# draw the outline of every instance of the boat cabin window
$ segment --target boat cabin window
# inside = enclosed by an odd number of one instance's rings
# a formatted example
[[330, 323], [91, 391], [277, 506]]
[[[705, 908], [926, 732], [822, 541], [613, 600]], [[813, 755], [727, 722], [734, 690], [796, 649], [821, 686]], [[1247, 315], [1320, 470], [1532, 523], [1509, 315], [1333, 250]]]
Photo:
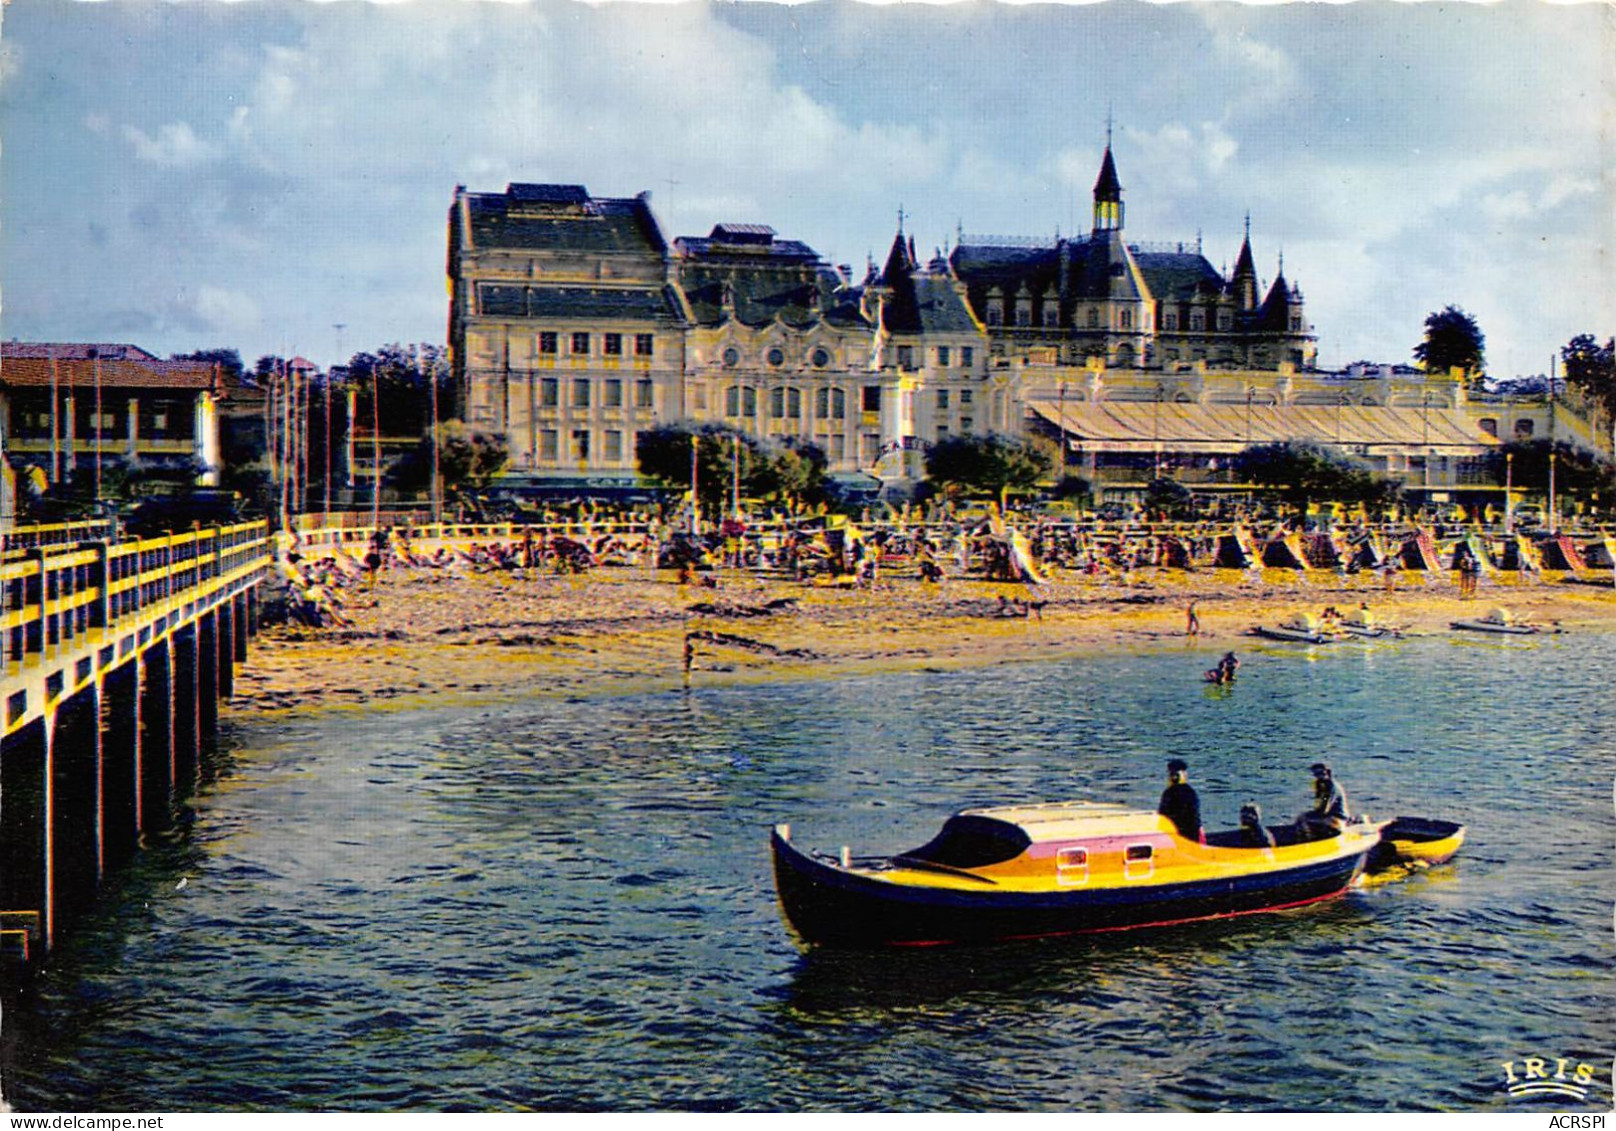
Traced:
[[980, 867], [1005, 862], [1022, 854], [1031, 842], [1026, 832], [1015, 825], [990, 818], [963, 815], [950, 818], [936, 837], [925, 845], [905, 854], [909, 857], [951, 867], [962, 868]]
[[1057, 850], [1056, 863], [1057, 883], [1063, 886], [1074, 886], [1088, 883], [1088, 849], [1084, 847], [1068, 847]]
[[1124, 855], [1124, 876], [1128, 879], [1142, 879], [1153, 875], [1154, 866], [1153, 857], [1153, 846], [1147, 843], [1130, 845], [1126, 847]]

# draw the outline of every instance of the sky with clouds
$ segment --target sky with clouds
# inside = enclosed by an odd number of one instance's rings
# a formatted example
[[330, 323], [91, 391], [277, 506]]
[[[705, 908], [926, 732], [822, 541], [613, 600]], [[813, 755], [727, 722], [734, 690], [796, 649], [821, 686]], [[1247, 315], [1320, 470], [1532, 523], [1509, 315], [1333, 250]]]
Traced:
[[1286, 276], [1304, 289], [1326, 364], [1408, 361], [1427, 314], [1453, 302], [1477, 316], [1495, 375], [1540, 372], [1575, 333], [1616, 334], [1616, 183], [1616, 5], [1585, 5], [1104, 3], [1082, 5], [673, 3], [476, 2], [27, 0], [5, 6], [0, 40], [0, 335], [26, 340], [129, 341], [162, 354], [206, 348], [305, 355], [324, 365], [387, 342], [444, 340], [446, 213], [456, 185], [498, 192], [511, 180], [581, 183], [601, 197], [648, 191], [667, 235], [705, 234], [717, 221], [762, 222], [857, 270], [890, 244], [900, 206], [923, 258], [959, 231], [1037, 237], [1085, 230], [1109, 114], [1133, 239], [1202, 242], [1214, 265], [1233, 264], [1247, 213], [1265, 285], [1283, 252]]

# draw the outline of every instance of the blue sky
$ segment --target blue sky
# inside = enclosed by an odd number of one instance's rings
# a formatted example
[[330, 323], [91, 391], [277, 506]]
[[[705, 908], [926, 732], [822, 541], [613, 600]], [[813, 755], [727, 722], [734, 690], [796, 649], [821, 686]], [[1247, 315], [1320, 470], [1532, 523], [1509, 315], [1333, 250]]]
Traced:
[[6, 6], [0, 34], [0, 335], [27, 340], [125, 340], [162, 353], [217, 347], [304, 354], [323, 364], [388, 341], [443, 341], [445, 218], [455, 185], [495, 192], [512, 180], [580, 182], [599, 196], [649, 191], [668, 236], [706, 233], [717, 221], [763, 222], [857, 269], [889, 245], [900, 207], [923, 255], [964, 231], [1037, 237], [1085, 230], [1109, 112], [1133, 239], [1202, 242], [1214, 265], [1233, 264], [1247, 211], [1265, 284], [1283, 251], [1287, 277], [1302, 286], [1321, 337], [1321, 364], [1407, 361], [1428, 313], [1453, 302], [1478, 317], [1495, 375], [1539, 372], [1574, 333], [1616, 334], [1615, 88], [1616, 8], [1610, 5], [1107, 3], [1084, 5], [658, 4], [428, 0], [413, 3], [23, 0]]

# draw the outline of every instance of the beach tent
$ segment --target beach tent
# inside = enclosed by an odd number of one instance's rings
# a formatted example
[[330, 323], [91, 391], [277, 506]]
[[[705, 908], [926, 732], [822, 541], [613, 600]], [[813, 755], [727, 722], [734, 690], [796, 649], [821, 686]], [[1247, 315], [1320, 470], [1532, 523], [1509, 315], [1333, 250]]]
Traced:
[[1241, 526], [1237, 525], [1230, 533], [1218, 536], [1216, 544], [1215, 564], [1224, 568], [1246, 569], [1257, 561], [1257, 553], [1248, 532]]
[[1503, 568], [1518, 570], [1524, 569], [1542, 570], [1541, 556], [1536, 547], [1523, 535], [1517, 534], [1506, 543], [1502, 563]]
[[1399, 559], [1403, 567], [1408, 569], [1434, 571], [1442, 568], [1434, 540], [1428, 531], [1421, 529], [1413, 532], [1406, 536], [1398, 552]]
[[1361, 569], [1375, 570], [1381, 568], [1386, 558], [1385, 550], [1378, 535], [1372, 532], [1358, 539], [1352, 547], [1349, 565]]
[[1175, 536], [1167, 535], [1162, 538], [1162, 564], [1168, 567], [1183, 569], [1189, 568], [1192, 564], [1190, 548], [1185, 542]]
[[1262, 561], [1265, 566], [1306, 570], [1311, 568], [1299, 534], [1277, 531], [1263, 547]]
[[1569, 536], [1563, 533], [1547, 536], [1539, 545], [1540, 558], [1543, 568], [1558, 570], [1581, 571], [1585, 569], [1586, 565], [1578, 548]]
[[1331, 532], [1316, 532], [1306, 536], [1305, 547], [1308, 561], [1316, 568], [1334, 568], [1347, 560], [1350, 552], [1341, 539]]
[[990, 520], [990, 532], [997, 538], [1006, 543], [1010, 569], [1015, 578], [1028, 585], [1042, 585], [1048, 580], [1037, 567], [1029, 542], [1024, 534], [1004, 523], [996, 514]]
[[1616, 539], [1606, 535], [1589, 543], [1583, 550], [1583, 557], [1588, 566], [1592, 568], [1607, 569], [1616, 568]]

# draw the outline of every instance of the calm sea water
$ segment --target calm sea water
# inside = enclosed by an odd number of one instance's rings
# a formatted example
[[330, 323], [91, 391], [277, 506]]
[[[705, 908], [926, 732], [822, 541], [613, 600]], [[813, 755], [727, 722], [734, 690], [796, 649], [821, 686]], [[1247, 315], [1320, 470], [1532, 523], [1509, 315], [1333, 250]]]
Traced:
[[[5, 1017], [8, 1098], [20, 1110], [925, 1110], [1510, 1109], [1501, 1063], [1533, 1055], [1591, 1061], [1601, 1085], [1586, 1106], [1608, 1106], [1616, 995], [1612, 942], [1616, 637], [1571, 636], [1527, 642], [1420, 640], [1322, 650], [1246, 648], [1239, 684], [1225, 691], [1200, 683], [1206, 653], [1137, 656], [557, 704], [237, 722], [225, 733], [226, 772], [193, 803], [185, 831], [139, 858]], [[1456, 865], [1280, 915], [1106, 937], [888, 953], [801, 953], [774, 905], [765, 829], [789, 819], [800, 843], [872, 853], [916, 846], [955, 808], [981, 803], [1083, 797], [1153, 806], [1168, 754], [1187, 755], [1210, 825], [1228, 825], [1249, 798], [1276, 820], [1305, 806], [1310, 762], [1327, 757], [1360, 810], [1460, 819], [1471, 837]]]

